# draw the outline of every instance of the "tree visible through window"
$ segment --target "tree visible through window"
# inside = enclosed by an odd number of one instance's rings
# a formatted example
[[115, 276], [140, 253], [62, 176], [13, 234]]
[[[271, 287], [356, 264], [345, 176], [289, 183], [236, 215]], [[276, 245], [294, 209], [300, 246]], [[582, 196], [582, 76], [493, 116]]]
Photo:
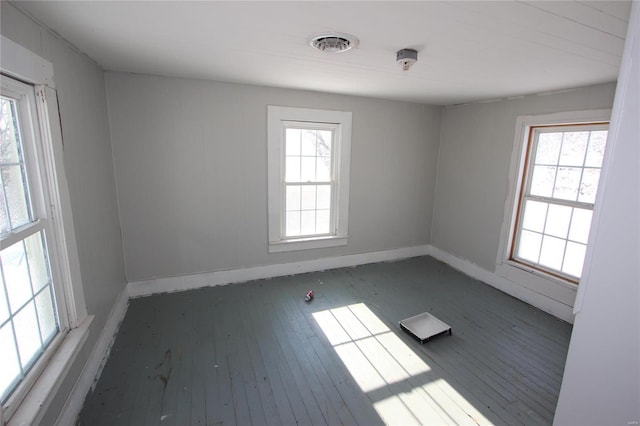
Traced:
[[577, 283], [581, 275], [591, 223], [593, 205], [595, 201], [607, 138], [608, 128], [607, 123], [551, 126], [535, 126], [530, 128], [526, 161], [511, 254], [511, 259]]
[[332, 198], [334, 183], [332, 161], [332, 145], [334, 126], [324, 126], [300, 127], [300, 123], [286, 124], [285, 131], [285, 197], [285, 237], [289, 238], [296, 237], [327, 235], [331, 234], [333, 227], [331, 213]]

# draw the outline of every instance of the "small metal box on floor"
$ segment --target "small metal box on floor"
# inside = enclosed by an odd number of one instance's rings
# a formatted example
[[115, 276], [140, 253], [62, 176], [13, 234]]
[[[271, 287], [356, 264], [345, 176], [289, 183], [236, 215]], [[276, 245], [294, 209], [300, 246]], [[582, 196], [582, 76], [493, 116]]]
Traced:
[[400, 327], [423, 344], [426, 342], [439, 335], [447, 333], [451, 336], [451, 327], [437, 318], [426, 312], [400, 321]]

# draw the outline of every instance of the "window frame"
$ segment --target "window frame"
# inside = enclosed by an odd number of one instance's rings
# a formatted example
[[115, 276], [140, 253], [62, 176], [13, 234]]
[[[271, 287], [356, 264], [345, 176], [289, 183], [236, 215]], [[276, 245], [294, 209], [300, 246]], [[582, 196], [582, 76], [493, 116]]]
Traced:
[[[62, 132], [54, 80], [52, 64], [3, 36], [0, 66], [2, 85], [25, 85], [31, 88], [33, 95], [28, 96], [30, 124], [26, 130], [31, 141], [24, 146], [30, 158], [26, 165], [32, 201], [32, 211], [35, 218], [39, 218], [35, 225], [26, 225], [25, 229], [34, 226], [46, 228], [47, 252], [54, 289], [59, 327], [59, 331], [20, 383], [0, 406], [0, 419], [9, 424], [30, 424], [39, 422], [61, 384], [87, 338], [93, 317], [87, 314], [79, 266], [79, 261], [63, 158]], [[3, 240], [2, 248], [16, 237], [10, 235]], [[16, 233], [23, 232], [21, 227]], [[21, 127], [25, 130], [24, 122]]]
[[[579, 279], [545, 267], [514, 258], [519, 223], [522, 210], [521, 204], [526, 185], [530, 184], [532, 171], [530, 154], [531, 146], [532, 129], [537, 128], [571, 126], [583, 126], [609, 124], [611, 109], [601, 109], [599, 110], [572, 111], [549, 114], [517, 117], [514, 144], [509, 175], [508, 195], [505, 204], [505, 210], [496, 265], [496, 273], [515, 282], [522, 282], [526, 287], [546, 289], [543, 294], [550, 290], [563, 300], [572, 300], [578, 285]], [[564, 287], [571, 292], [551, 290], [550, 283]], [[584, 203], [593, 206], [593, 203]]]
[[[58, 330], [55, 336], [43, 349], [42, 353], [33, 364], [28, 367], [24, 377], [3, 403], [12, 407], [11, 401], [22, 399], [50, 358], [52, 354], [61, 342], [61, 336], [67, 333], [69, 329], [68, 317], [59, 313], [67, 311], [64, 295], [64, 289], [61, 284], [62, 277], [59, 270], [59, 264], [55, 252], [49, 248], [49, 241], [55, 241], [54, 232], [51, 225], [51, 213], [49, 197], [42, 178], [43, 164], [44, 159], [36, 129], [37, 124], [36, 97], [36, 91], [34, 87], [3, 76], [1, 83], [2, 89], [2, 94], [16, 100], [19, 108], [21, 142], [22, 146], [28, 207], [31, 217], [29, 222], [5, 234], [0, 240], [0, 249], [4, 249], [22, 241], [38, 233], [43, 232], [47, 243], [44, 248], [48, 260], [54, 296], [55, 308]], [[8, 409], [7, 414], [13, 414]]]
[[[531, 193], [535, 155], [539, 142], [539, 136], [547, 130], [554, 130], [567, 132], [574, 131], [595, 131], [608, 130], [609, 122], [591, 122], [589, 123], [574, 123], [555, 125], [541, 125], [529, 126], [528, 133], [527, 151], [524, 166], [522, 184], [516, 208], [516, 216], [509, 260], [519, 263], [572, 283], [578, 284], [580, 278], [520, 257], [516, 253], [519, 245], [523, 229], [521, 225], [524, 219], [524, 203], [528, 200], [544, 202], [550, 205], [559, 205], [593, 211], [594, 203], [575, 200], [575, 201], [552, 197], [538, 196]], [[570, 241], [568, 235], [563, 241]], [[587, 169], [583, 164], [580, 168]]]
[[[288, 107], [267, 105], [268, 179], [268, 251], [272, 253], [347, 245], [348, 240], [349, 167], [350, 161], [352, 117], [351, 112]], [[286, 128], [292, 128], [333, 129], [332, 152], [332, 177], [333, 187], [330, 217], [330, 234], [295, 237], [285, 237], [284, 229], [286, 216], [285, 207], [285, 168], [286, 142], [285, 138]]]

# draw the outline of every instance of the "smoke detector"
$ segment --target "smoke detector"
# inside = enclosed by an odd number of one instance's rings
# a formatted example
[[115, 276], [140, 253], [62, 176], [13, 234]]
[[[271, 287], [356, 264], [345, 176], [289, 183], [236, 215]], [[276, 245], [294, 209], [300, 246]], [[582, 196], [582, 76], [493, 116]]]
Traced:
[[351, 35], [342, 33], [325, 33], [321, 34], [318, 34], [312, 37], [309, 44], [314, 48], [323, 52], [332, 53], [341, 53], [358, 46], [359, 40], [355, 37]]
[[397, 63], [401, 65], [404, 71], [407, 71], [411, 66], [417, 62], [418, 52], [413, 49], [405, 48], [397, 51], [396, 55], [396, 59]]

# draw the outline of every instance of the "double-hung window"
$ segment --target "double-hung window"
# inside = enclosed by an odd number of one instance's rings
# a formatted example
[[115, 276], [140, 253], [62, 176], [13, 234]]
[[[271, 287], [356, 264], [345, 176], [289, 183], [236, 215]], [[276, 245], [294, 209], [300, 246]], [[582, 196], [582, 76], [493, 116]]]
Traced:
[[43, 190], [40, 180], [40, 155], [36, 138], [34, 88], [7, 78], [3, 78], [0, 100], [0, 233], [1, 237], [0, 266], [0, 348], [0, 399], [5, 400], [25, 377], [59, 332], [60, 328], [57, 310], [56, 297], [49, 260], [48, 239], [48, 218]]
[[0, 424], [38, 424], [88, 335], [91, 317], [87, 315], [79, 272], [77, 250], [74, 239], [66, 237], [73, 229], [68, 192], [62, 156], [62, 137], [51, 63], [2, 36], [0, 87]]
[[519, 198], [510, 256], [511, 260], [574, 283], [578, 282], [581, 276], [593, 211], [607, 138], [608, 123], [590, 123], [528, 126], [528, 143], [522, 175], [522, 184]]
[[269, 238], [269, 251], [274, 252], [342, 245], [346, 244], [348, 203], [351, 113], [344, 112], [268, 106]]

